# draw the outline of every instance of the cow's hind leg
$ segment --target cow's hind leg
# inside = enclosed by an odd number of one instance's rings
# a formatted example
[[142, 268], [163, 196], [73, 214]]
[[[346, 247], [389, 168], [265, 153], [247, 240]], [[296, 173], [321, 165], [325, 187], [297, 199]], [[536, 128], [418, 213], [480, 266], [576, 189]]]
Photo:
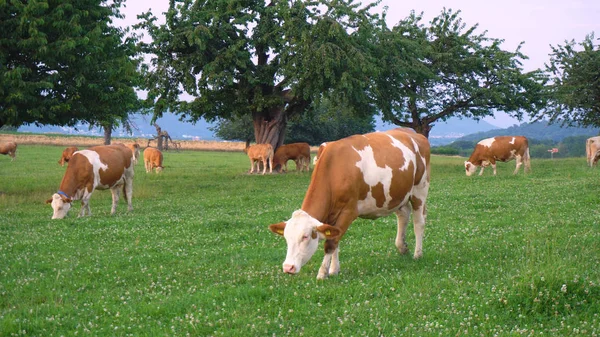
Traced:
[[523, 159], [522, 156], [516, 156], [516, 167], [513, 173], [515, 175], [517, 174], [519, 170], [523, 163]]
[[116, 186], [111, 188], [112, 198], [112, 202], [111, 215], [115, 214], [120, 195], [120, 187], [122, 186]]
[[417, 259], [423, 256], [423, 242], [425, 226], [426, 214], [426, 206], [424, 202], [417, 208], [413, 209], [413, 221], [415, 237], [415, 243], [414, 258]]
[[395, 213], [397, 217], [397, 235], [395, 240], [395, 244], [400, 254], [407, 254], [408, 250], [405, 237], [406, 235], [406, 230], [410, 215], [411, 207], [408, 203], [402, 207], [398, 210]]
[[132, 203], [132, 199], [133, 181], [133, 177], [129, 177], [131, 178], [126, 178], [126, 181], [123, 187], [123, 192], [128, 204], [128, 211], [132, 211], [133, 210]]

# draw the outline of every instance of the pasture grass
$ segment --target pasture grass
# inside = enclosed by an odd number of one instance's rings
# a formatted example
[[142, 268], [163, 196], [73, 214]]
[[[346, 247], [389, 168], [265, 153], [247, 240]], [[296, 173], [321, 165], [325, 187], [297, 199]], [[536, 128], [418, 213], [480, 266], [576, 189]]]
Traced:
[[[394, 215], [373, 221], [357, 219], [340, 243], [341, 274], [322, 281], [315, 280], [323, 255], [321, 248], [297, 276], [282, 274], [281, 267], [286, 251], [285, 240], [269, 232], [267, 225], [288, 219], [301, 204], [311, 176], [307, 173], [248, 175], [249, 162], [242, 152], [165, 152], [163, 174], [145, 174], [142, 161], [137, 165], [134, 186], [133, 212], [126, 212], [126, 204], [122, 199], [115, 215], [110, 215], [111, 196], [109, 191], [96, 191], [91, 200], [92, 217], [77, 218], [78, 201], [65, 220], [51, 220], [52, 208], [44, 203], [58, 188], [65, 169], [56, 163], [64, 147], [20, 145], [17, 159], [11, 163], [8, 157], [0, 156], [0, 335], [5, 336], [267, 336], [456, 336], [579, 335], [596, 336], [600, 334], [600, 170], [587, 168], [583, 158], [546, 160], [532, 159], [532, 174], [513, 176], [514, 162], [498, 165], [498, 177], [487, 170], [483, 176], [465, 177], [462, 165], [464, 158], [434, 156], [423, 259], [399, 255], [394, 245], [396, 223]], [[414, 237], [409, 230], [408, 245], [414, 248]]]

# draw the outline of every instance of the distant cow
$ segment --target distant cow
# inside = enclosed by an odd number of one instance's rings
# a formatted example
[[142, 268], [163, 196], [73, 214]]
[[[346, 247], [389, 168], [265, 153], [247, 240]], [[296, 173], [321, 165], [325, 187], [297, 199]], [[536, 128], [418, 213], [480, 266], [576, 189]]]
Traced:
[[74, 152], [78, 151], [78, 148], [75, 146], [70, 146], [72, 147], [68, 147], [63, 150], [61, 158], [58, 162], [61, 166], [64, 166], [64, 164], [69, 162], [69, 161], [72, 157]]
[[406, 227], [412, 212], [416, 240], [414, 258], [421, 258], [426, 214], [426, 199], [428, 194], [430, 174], [430, 144], [424, 136], [402, 129], [396, 129], [383, 132], [378, 132], [348, 137], [337, 141], [327, 143], [320, 155], [312, 175], [301, 209], [294, 212], [288, 221], [270, 225], [269, 230], [284, 237], [287, 243], [287, 254], [283, 266], [283, 273], [297, 274], [303, 265], [308, 262], [317, 249], [319, 240], [326, 240], [324, 245], [325, 255], [317, 276], [319, 280], [339, 272], [338, 244], [350, 225], [357, 217], [373, 219], [393, 213], [397, 216], [397, 233], [395, 244], [400, 253], [404, 254], [408, 251], [405, 239]]
[[138, 162], [140, 151], [140, 145], [137, 143], [129, 143], [124, 145], [126, 146], [132, 151], [134, 164], [137, 164]]
[[78, 216], [91, 215], [89, 200], [94, 190], [101, 190], [110, 189], [112, 194], [112, 205], [111, 214], [115, 213], [119, 199], [121, 186], [128, 204], [128, 210], [132, 211], [132, 195], [134, 170], [130, 150], [121, 144], [117, 145], [109, 145], [97, 146], [75, 152], [70, 160], [57, 193], [53, 194], [52, 198], [45, 202], [52, 204], [53, 212], [52, 219], [61, 219], [65, 217], [70, 209], [73, 201], [81, 199], [82, 205]]
[[310, 145], [307, 143], [293, 143], [291, 144], [283, 145], [278, 148], [274, 154], [273, 161], [274, 169], [279, 170], [285, 172], [287, 171], [287, 162], [292, 159], [296, 164], [296, 170], [304, 171], [304, 168], [307, 172], [311, 169], [309, 168], [310, 162]]
[[163, 155], [161, 151], [156, 148], [151, 147], [147, 147], [143, 152], [145, 168], [147, 173], [152, 172], [155, 168], [156, 173], [160, 173], [163, 169]]
[[15, 160], [16, 155], [17, 145], [15, 142], [5, 142], [7, 143], [0, 144], [0, 154], [7, 155], [11, 156], [11, 161]]
[[586, 148], [587, 162], [590, 167], [594, 167], [599, 159], [600, 159], [600, 136], [595, 136], [597, 137], [592, 137], [587, 139], [586, 144]]
[[496, 161], [506, 162], [516, 158], [516, 167], [513, 174], [517, 174], [521, 165], [525, 164], [524, 173], [531, 171], [529, 150], [527, 138], [522, 136], [499, 136], [482, 140], [478, 143], [468, 161], [463, 162], [467, 176], [471, 176], [476, 170], [478, 166], [482, 166], [479, 175], [482, 175], [485, 167], [491, 165], [493, 169], [493, 174], [496, 175]]
[[247, 146], [244, 151], [248, 156], [251, 164], [251, 168], [250, 173], [254, 173], [255, 163], [257, 168], [257, 174], [260, 169], [258, 166], [261, 161], [263, 165], [263, 170], [262, 174], [264, 175], [267, 168], [267, 163], [269, 166], [269, 172], [272, 173], [273, 167], [273, 159], [274, 153], [273, 148], [271, 144], [256, 144], [251, 146]]

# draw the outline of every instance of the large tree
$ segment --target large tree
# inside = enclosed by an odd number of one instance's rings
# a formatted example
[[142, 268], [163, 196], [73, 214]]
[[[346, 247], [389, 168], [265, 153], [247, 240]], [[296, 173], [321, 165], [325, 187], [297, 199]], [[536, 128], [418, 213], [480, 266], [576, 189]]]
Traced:
[[486, 37], [486, 32], [477, 33], [477, 25], [468, 28], [459, 16], [460, 11], [454, 12], [450, 9], [445, 9], [426, 26], [421, 23], [422, 16], [413, 12], [391, 29], [381, 31], [378, 57], [382, 71], [377, 82], [377, 96], [383, 119], [403, 127], [410, 127], [427, 137], [435, 121], [444, 121], [453, 116], [476, 118], [492, 115], [495, 110], [500, 110], [521, 118], [524, 112], [538, 111], [544, 104], [543, 91], [543, 78], [539, 71], [523, 72], [521, 61], [527, 57], [520, 52], [520, 45], [514, 53], [501, 49], [502, 40]]
[[125, 40], [125, 30], [111, 26], [113, 18], [122, 17], [119, 10], [125, 0], [88, 0], [84, 1], [62, 0], [43, 0], [39, 1], [0, 1], [0, 127], [4, 125], [18, 126], [29, 123], [73, 126], [80, 121], [111, 128], [115, 123], [126, 120], [127, 113], [137, 108], [137, 96], [133, 88], [138, 82], [137, 65], [133, 57], [135, 53], [135, 40]]
[[269, 143], [276, 147], [282, 144], [288, 119], [304, 112], [311, 103], [327, 96], [366, 115], [373, 113], [368, 88], [376, 68], [370, 51], [374, 29], [383, 22], [378, 15], [371, 15], [369, 9], [377, 3], [364, 7], [354, 4], [352, 0], [328, 1], [249, 0], [241, 1], [219, 0], [171, 0], [164, 24], [159, 25], [151, 13], [144, 14], [145, 21], [137, 27], [147, 30], [153, 41], [142, 45], [151, 57], [147, 75], [148, 99], [154, 106], [156, 119], [165, 111], [170, 110], [193, 122], [202, 117], [210, 121], [220, 118], [226, 119], [246, 115], [252, 116], [255, 141], [259, 143]]
[[550, 77], [551, 82], [549, 86], [550, 93], [549, 108], [533, 115], [537, 118], [548, 117], [551, 122], [558, 122], [569, 125], [600, 126], [600, 46], [590, 33], [581, 43], [577, 43], [573, 40], [565, 41], [565, 45], [560, 45], [553, 47], [549, 62], [546, 66], [546, 71]]

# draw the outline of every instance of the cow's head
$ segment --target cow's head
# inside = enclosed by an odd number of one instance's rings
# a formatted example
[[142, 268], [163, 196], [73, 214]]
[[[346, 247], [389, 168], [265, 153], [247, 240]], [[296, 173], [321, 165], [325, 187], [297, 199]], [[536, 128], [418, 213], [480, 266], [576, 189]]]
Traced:
[[47, 200], [46, 203], [51, 205], [53, 209], [53, 214], [52, 219], [61, 219], [65, 217], [70, 209], [72, 204], [72, 199], [62, 194], [56, 193], [52, 197], [52, 198]]
[[476, 171], [477, 167], [470, 162], [469, 161], [465, 161], [464, 163], [465, 171], [467, 176], [471, 176]]
[[156, 169], [156, 173], [159, 173], [163, 171], [164, 167], [162, 166], [158, 166], [154, 169]]
[[340, 234], [340, 230], [333, 226], [322, 223], [311, 216], [303, 210], [297, 210], [292, 215], [291, 219], [285, 222], [270, 225], [269, 228], [274, 233], [284, 236], [288, 245], [286, 258], [283, 264], [283, 272], [291, 274], [295, 274], [299, 272], [302, 266], [308, 262], [316, 250], [320, 239], [332, 239], [336, 237]]

